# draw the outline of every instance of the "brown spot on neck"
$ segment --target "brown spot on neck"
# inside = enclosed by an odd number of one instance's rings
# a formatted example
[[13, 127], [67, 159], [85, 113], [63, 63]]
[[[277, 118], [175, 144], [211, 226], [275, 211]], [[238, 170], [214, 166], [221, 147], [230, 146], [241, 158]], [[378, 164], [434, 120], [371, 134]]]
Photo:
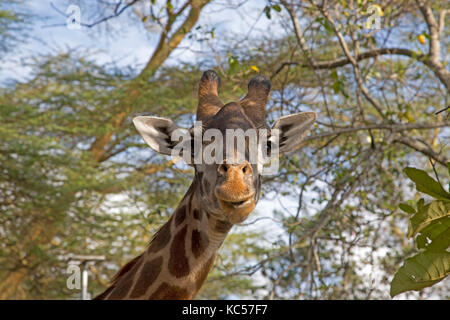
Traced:
[[206, 249], [208, 247], [209, 241], [208, 235], [204, 231], [200, 231], [196, 229], [192, 231], [191, 244], [191, 248], [193, 255], [194, 253], [195, 258], [199, 258]]
[[186, 205], [183, 204], [183, 205], [178, 208], [175, 213], [175, 226], [178, 226], [185, 220], [186, 216]]
[[[110, 287], [106, 289], [103, 293], [94, 298], [95, 300], [114, 299], [120, 299], [125, 297], [131, 287], [134, 273], [129, 271], [133, 270], [136, 271], [139, 267], [141, 260], [142, 254], [130, 261], [117, 272], [113, 277], [111, 283], [112, 283]], [[112, 293], [108, 298], [108, 296], [112, 291]], [[125, 282], [129, 281], [130, 283]], [[126, 281], [123, 279], [127, 279]]]
[[183, 277], [188, 275], [190, 270], [189, 265], [188, 258], [186, 257], [185, 246], [186, 237], [187, 231], [187, 226], [184, 226], [175, 236], [172, 241], [170, 252], [170, 256], [168, 266], [169, 272], [178, 278]]
[[194, 219], [201, 221], [202, 217], [202, 212], [200, 210], [196, 209], [194, 209], [193, 214]]
[[167, 222], [157, 231], [152, 240], [149, 247], [148, 252], [153, 253], [159, 252], [161, 250], [168, 244], [171, 238], [171, 223], [172, 217], [171, 217], [168, 222]]
[[108, 300], [119, 300], [124, 299], [130, 290], [133, 283], [134, 272], [128, 272], [125, 276], [121, 277], [117, 282], [112, 288], [114, 289], [110, 290], [110, 296], [104, 297]]
[[124, 266], [114, 275], [112, 279], [112, 283], [115, 283], [129, 271], [137, 264], [142, 255], [142, 254], [129, 261], [125, 266]]
[[130, 296], [130, 298], [137, 298], [142, 297], [150, 286], [152, 285], [159, 275], [162, 269], [163, 257], [159, 257], [145, 263], [142, 268], [140, 275], [136, 283]]

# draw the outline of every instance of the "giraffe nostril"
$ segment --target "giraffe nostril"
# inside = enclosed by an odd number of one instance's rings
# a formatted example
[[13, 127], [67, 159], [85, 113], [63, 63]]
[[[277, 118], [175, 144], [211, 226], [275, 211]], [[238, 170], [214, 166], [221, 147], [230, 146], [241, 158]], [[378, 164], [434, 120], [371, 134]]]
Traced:
[[251, 166], [250, 168], [249, 164], [247, 164], [242, 168], [242, 172], [245, 174], [247, 174], [251, 173]]
[[225, 174], [228, 170], [228, 168], [226, 164], [221, 164], [218, 169], [218, 172], [222, 174]]

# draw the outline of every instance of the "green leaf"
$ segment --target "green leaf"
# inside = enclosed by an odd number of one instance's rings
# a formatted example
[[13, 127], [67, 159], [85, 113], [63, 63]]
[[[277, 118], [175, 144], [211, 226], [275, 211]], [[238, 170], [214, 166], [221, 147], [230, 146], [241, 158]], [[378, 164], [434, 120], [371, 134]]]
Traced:
[[341, 90], [341, 85], [340, 81], [335, 81], [333, 84], [333, 89], [336, 94], [340, 92]]
[[419, 211], [424, 207], [424, 203], [425, 203], [423, 198], [420, 198], [417, 203], [417, 211]]
[[431, 286], [440, 281], [450, 274], [450, 252], [444, 252], [438, 253], [430, 252], [422, 252], [410, 258], [406, 259], [404, 264], [396, 273], [391, 283], [390, 294], [393, 297], [401, 293], [412, 290], [418, 291], [424, 288]]
[[271, 8], [270, 6], [266, 6], [264, 9], [264, 12], [266, 16], [270, 21], [271, 18], [271, 14], [270, 10], [271, 12]]
[[418, 249], [424, 249], [426, 248], [431, 251], [439, 251], [446, 250], [450, 245], [450, 217], [446, 217], [441, 219], [440, 219], [434, 223], [429, 225], [423, 229], [417, 237], [416, 241]]
[[229, 73], [232, 74], [236, 74], [238, 72], [240, 64], [239, 63], [239, 62], [235, 56], [230, 56], [228, 60], [229, 64]]
[[334, 32], [332, 24], [327, 20], [326, 20], [322, 17], [318, 18], [316, 18], [315, 21], [321, 24], [325, 29], [328, 33], [332, 33]]
[[450, 216], [450, 202], [444, 201], [432, 201], [431, 203], [426, 205], [412, 217], [410, 221], [411, 223], [411, 228], [409, 232], [408, 236], [412, 237], [429, 225], [433, 223], [442, 218]]
[[421, 192], [425, 193], [432, 196], [437, 199], [450, 199], [450, 194], [444, 190], [440, 184], [429, 176], [425, 171], [410, 167], [404, 169], [405, 174], [416, 184], [416, 189]]
[[338, 74], [336, 69], [333, 69], [330, 74], [330, 77], [335, 80], [338, 80]]
[[329, 33], [333, 33], [334, 31], [332, 24], [327, 20], [324, 20], [323, 27], [324, 25], [325, 30]]
[[407, 213], [412, 214], [416, 213], [415, 209], [409, 205], [405, 203], [402, 203], [397, 206], [403, 211]]
[[272, 6], [273, 9], [278, 12], [281, 12], [281, 7], [277, 4], [276, 4]]
[[428, 244], [428, 242], [427, 237], [422, 235], [418, 235], [416, 239], [416, 244], [418, 249], [425, 249]]

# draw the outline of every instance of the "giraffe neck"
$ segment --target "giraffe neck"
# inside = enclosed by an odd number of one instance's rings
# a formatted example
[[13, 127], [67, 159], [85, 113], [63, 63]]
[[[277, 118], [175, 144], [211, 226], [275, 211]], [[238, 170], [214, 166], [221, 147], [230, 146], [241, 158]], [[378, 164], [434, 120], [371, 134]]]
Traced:
[[101, 295], [96, 299], [190, 299], [194, 298], [207, 276], [213, 264], [218, 251], [232, 225], [228, 222], [223, 221], [203, 210], [197, 197], [197, 185], [195, 180], [172, 216], [158, 231], [145, 252], [131, 261], [120, 270], [113, 280], [113, 284]]

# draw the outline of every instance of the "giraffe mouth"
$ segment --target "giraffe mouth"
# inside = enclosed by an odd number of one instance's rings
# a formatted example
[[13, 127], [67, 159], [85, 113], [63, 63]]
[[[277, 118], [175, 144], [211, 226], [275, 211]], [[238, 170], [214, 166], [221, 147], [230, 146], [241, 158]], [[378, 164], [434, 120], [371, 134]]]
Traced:
[[235, 208], [237, 209], [240, 208], [246, 207], [253, 204], [254, 203], [254, 199], [253, 198], [254, 194], [251, 194], [251, 195], [247, 197], [242, 200], [238, 201], [232, 201], [218, 197], [219, 202], [228, 207]]
[[256, 202], [254, 197], [255, 193], [253, 192], [245, 198], [235, 199], [227, 199], [221, 196], [216, 193], [217, 200], [220, 208], [227, 217], [229, 222], [233, 224], [240, 223], [245, 220], [251, 211], [255, 208]]
[[235, 207], [239, 207], [244, 205], [245, 204], [250, 204], [251, 201], [251, 197], [245, 200], [234, 202], [230, 202], [228, 203]]

